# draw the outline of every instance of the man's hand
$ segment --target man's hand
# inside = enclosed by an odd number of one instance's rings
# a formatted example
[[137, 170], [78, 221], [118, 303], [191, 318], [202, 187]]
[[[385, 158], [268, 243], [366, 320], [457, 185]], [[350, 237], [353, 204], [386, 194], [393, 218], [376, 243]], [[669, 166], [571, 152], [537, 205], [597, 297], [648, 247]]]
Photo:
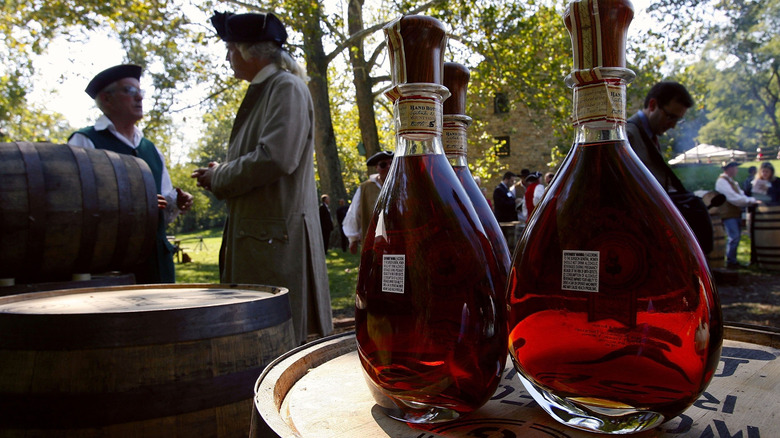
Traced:
[[196, 169], [192, 172], [191, 177], [197, 179], [197, 186], [209, 191], [211, 191], [211, 182], [214, 168], [219, 164], [215, 162], [210, 162], [207, 168], [200, 168]]
[[351, 254], [357, 254], [358, 247], [359, 243], [358, 241], [352, 241], [354, 242], [350, 242], [350, 246], [349, 249]]
[[159, 194], [157, 194], [157, 199], [158, 209], [162, 210], [166, 209], [168, 204], [167, 201], [163, 195]]
[[177, 197], [177, 207], [182, 214], [183, 214], [190, 210], [191, 206], [193, 205], [194, 199], [193, 195], [189, 193], [184, 191], [177, 187], [176, 189]]

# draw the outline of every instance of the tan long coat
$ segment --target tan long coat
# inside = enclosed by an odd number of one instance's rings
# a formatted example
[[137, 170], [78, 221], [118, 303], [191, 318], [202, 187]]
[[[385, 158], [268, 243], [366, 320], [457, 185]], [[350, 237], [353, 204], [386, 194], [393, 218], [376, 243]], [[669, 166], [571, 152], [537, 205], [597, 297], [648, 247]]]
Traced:
[[212, 192], [217, 198], [226, 200], [228, 217], [223, 236], [222, 283], [275, 285], [288, 288], [297, 341], [304, 342], [308, 333], [330, 334], [333, 329], [328, 280], [321, 234], [313, 164], [314, 144], [314, 120], [312, 99], [304, 82], [286, 71], [280, 71], [260, 84], [250, 85], [234, 123], [226, 161], [215, 168], [212, 180]]

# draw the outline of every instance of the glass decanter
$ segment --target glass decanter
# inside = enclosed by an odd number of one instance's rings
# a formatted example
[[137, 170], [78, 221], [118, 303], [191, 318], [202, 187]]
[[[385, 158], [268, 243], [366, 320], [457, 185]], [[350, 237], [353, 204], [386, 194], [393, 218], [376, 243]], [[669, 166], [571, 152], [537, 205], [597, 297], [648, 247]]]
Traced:
[[505, 364], [507, 342], [504, 293], [495, 288], [499, 270], [489, 241], [468, 197], [443, 152], [441, 141], [442, 123], [442, 101], [449, 93], [441, 84], [443, 54], [446, 43], [444, 26], [432, 17], [404, 16], [385, 27], [393, 73], [394, 87], [385, 93], [394, 103], [397, 142], [394, 160], [379, 196], [362, 251], [356, 293], [356, 334], [359, 356], [369, 388], [379, 404], [393, 418], [412, 423], [433, 423], [453, 420], [482, 406], [495, 392]]
[[491, 208], [469, 170], [467, 156], [468, 147], [467, 136], [467, 129], [472, 120], [465, 112], [467, 89], [470, 74], [467, 68], [461, 64], [450, 62], [444, 62], [444, 86], [450, 91], [450, 97], [444, 101], [443, 110], [443, 146], [445, 154], [462, 185], [469, 197], [491, 243], [495, 257], [498, 262], [500, 276], [497, 280], [497, 290], [505, 291], [506, 279], [511, 262], [511, 254], [506, 240]]
[[722, 343], [722, 318], [718, 296], [707, 264], [694, 236], [663, 189], [636, 156], [627, 141], [625, 131], [625, 84], [635, 76], [624, 63], [625, 32], [634, 13], [629, 0], [585, 1], [571, 2], [564, 16], [574, 47], [574, 72], [565, 79], [573, 91], [575, 142], [560, 171], [531, 217], [515, 253], [508, 288], [510, 354], [526, 391], [556, 420], [571, 427], [596, 432], [621, 434], [645, 431], [675, 417], [696, 401], [709, 383], [717, 367]]

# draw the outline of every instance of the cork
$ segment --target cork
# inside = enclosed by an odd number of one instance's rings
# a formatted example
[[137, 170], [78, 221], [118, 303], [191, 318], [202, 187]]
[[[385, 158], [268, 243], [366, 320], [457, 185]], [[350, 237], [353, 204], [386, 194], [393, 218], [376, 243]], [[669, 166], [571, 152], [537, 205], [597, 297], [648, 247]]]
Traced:
[[470, 74], [468, 68], [461, 64], [450, 62], [444, 62], [444, 72], [443, 85], [450, 91], [451, 95], [443, 104], [443, 114], [448, 115], [465, 115], [465, 111], [467, 90]]
[[626, 68], [626, 42], [629, 25], [634, 15], [633, 6], [629, 0], [576, 0], [569, 4], [564, 14], [564, 22], [571, 37], [573, 54], [573, 75], [578, 76], [574, 81], [580, 83], [600, 79], [598, 71], [604, 68]]
[[413, 83], [431, 83], [441, 85], [443, 80], [443, 58], [447, 42], [446, 31], [443, 24], [438, 20], [432, 17], [416, 15], [405, 15], [385, 26], [384, 31], [390, 56], [392, 82], [394, 86]]

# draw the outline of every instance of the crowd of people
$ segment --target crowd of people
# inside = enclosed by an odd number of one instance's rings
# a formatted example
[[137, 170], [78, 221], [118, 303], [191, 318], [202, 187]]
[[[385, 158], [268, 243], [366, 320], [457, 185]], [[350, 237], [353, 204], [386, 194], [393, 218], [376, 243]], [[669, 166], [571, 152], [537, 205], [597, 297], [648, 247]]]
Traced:
[[[199, 187], [225, 202], [227, 214], [219, 256], [220, 282], [242, 284], [278, 284], [289, 289], [296, 339], [303, 344], [309, 334], [328, 335], [333, 327], [325, 258], [332, 233], [337, 225], [341, 249], [356, 254], [394, 155], [384, 150], [368, 158], [369, 178], [362, 182], [350, 202], [338, 198], [337, 224], [333, 224], [330, 197], [325, 193], [318, 198], [314, 175], [314, 112], [304, 70], [285, 48], [287, 33], [281, 21], [272, 13], [216, 13], [211, 18], [211, 23], [226, 46], [227, 58], [235, 77], [250, 83], [233, 123], [224, 163], [214, 161], [191, 172]], [[147, 163], [155, 179], [160, 213], [156, 252], [135, 271], [138, 283], [175, 282], [172, 248], [164, 229], [178, 214], [185, 213], [193, 206], [193, 195], [173, 186], [163, 156], [136, 125], [143, 116], [144, 91], [140, 88], [141, 66], [124, 64], [101, 71], [89, 82], [86, 91], [103, 114], [93, 125], [73, 133], [68, 142], [74, 146], [104, 149], [138, 157]], [[671, 170], [661, 158], [657, 138], [680, 121], [694, 102], [682, 85], [663, 81], [652, 88], [639, 112], [629, 119], [626, 127], [629, 143], [664, 189], [673, 190], [669, 177]], [[741, 187], [735, 180], [736, 166], [729, 162], [716, 184], [716, 190], [726, 195], [726, 205], [734, 208], [722, 216], [728, 236], [728, 265], [735, 265], [741, 208], [759, 203], [780, 203], [780, 183], [771, 164], [765, 161]], [[518, 174], [507, 170], [490, 198], [479, 177], [475, 179], [499, 222], [523, 228], [555, 175], [522, 169]]]

